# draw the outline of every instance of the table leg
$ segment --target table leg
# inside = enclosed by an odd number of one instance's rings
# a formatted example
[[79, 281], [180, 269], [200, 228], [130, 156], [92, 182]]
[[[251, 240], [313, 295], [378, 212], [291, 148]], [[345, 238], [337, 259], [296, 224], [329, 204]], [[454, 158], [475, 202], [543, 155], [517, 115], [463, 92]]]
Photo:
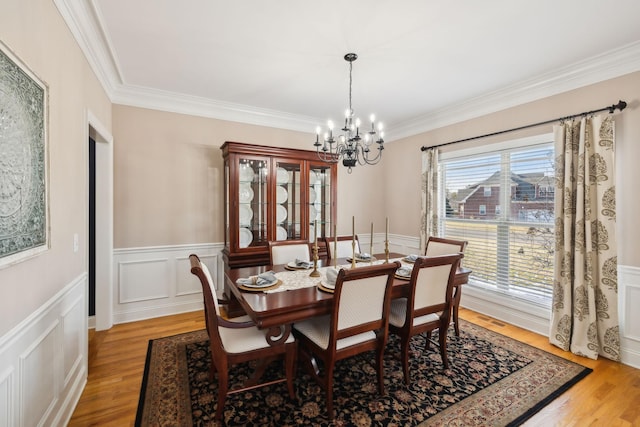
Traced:
[[275, 326], [268, 329], [265, 336], [268, 344], [273, 346], [275, 345], [282, 344], [288, 339], [291, 332], [291, 324], [287, 324], [285, 325]]

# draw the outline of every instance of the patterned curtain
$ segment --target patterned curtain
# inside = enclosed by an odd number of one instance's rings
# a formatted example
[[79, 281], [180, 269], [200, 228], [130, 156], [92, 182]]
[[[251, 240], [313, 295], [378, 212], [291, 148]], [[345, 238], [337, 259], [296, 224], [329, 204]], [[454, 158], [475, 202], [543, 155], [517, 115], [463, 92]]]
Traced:
[[423, 254], [426, 249], [426, 243], [429, 236], [438, 236], [438, 148], [430, 148], [422, 152], [422, 183], [421, 188], [422, 198], [420, 240], [420, 250]]
[[565, 123], [555, 127], [556, 176], [555, 193], [556, 231], [555, 271], [550, 338], [551, 343], [565, 350], [594, 359], [600, 355], [615, 360], [620, 360], [620, 344], [618, 319], [616, 221], [614, 153], [614, 122], [611, 116], [584, 118], [578, 122]]

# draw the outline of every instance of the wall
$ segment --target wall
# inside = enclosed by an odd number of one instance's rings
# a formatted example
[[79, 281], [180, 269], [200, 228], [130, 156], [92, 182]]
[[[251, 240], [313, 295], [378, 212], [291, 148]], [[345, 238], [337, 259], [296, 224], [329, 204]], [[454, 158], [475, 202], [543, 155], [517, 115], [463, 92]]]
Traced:
[[[0, 425], [62, 425], [70, 414], [86, 379], [87, 320], [86, 316], [87, 168], [88, 114], [92, 113], [108, 130], [111, 126], [111, 104], [75, 41], [51, 0], [3, 0], [0, 16], [0, 39], [49, 86], [49, 176], [50, 250], [0, 270]], [[80, 247], [76, 253], [73, 249], [74, 234], [78, 235]]]
[[[386, 180], [385, 202], [387, 206], [403, 208], [388, 210], [394, 233], [407, 236], [419, 235], [420, 213], [420, 198], [416, 196], [420, 191], [420, 148], [507, 129], [613, 105], [619, 100], [624, 100], [629, 104], [624, 111], [615, 113], [617, 194], [618, 282], [622, 361], [633, 366], [640, 367], [640, 325], [638, 321], [637, 308], [640, 304], [640, 229], [637, 225], [640, 200], [636, 193], [636, 183], [640, 181], [640, 170], [637, 166], [637, 161], [640, 157], [640, 95], [637, 90], [640, 85], [640, 71], [621, 77], [550, 97], [472, 120], [441, 128], [389, 144], [384, 165], [384, 175], [391, 178]], [[509, 299], [503, 299], [470, 287], [463, 292], [462, 305], [545, 335], [548, 330], [548, 310]], [[552, 132], [552, 124], [493, 137], [442, 147], [443, 152], [488, 144], [521, 137]], [[401, 192], [394, 190], [400, 182], [405, 190]]]

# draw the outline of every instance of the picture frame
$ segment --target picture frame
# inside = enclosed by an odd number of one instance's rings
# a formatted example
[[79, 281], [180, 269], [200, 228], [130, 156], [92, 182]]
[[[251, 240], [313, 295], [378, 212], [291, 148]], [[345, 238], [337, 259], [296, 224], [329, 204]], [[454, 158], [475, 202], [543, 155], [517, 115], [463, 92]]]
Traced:
[[48, 86], [0, 40], [0, 269], [40, 254], [50, 248], [48, 180]]

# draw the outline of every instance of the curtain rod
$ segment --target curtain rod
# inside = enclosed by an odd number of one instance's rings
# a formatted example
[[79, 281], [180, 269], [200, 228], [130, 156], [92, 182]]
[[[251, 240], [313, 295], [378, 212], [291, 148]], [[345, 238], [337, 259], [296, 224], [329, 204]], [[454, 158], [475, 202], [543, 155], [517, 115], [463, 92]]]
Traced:
[[482, 135], [458, 140], [427, 147], [428, 146], [422, 146], [420, 151], [424, 151], [430, 148], [436, 148], [453, 144], [502, 134], [516, 131], [552, 123], [554, 122], [567, 120], [575, 118], [575, 117], [591, 115], [603, 111], [608, 111], [611, 115], [617, 108], [621, 111], [625, 109], [628, 104], [624, 101], [620, 100], [617, 104], [595, 110], [558, 118], [537, 123], [518, 127], [506, 130], [499, 131]]

